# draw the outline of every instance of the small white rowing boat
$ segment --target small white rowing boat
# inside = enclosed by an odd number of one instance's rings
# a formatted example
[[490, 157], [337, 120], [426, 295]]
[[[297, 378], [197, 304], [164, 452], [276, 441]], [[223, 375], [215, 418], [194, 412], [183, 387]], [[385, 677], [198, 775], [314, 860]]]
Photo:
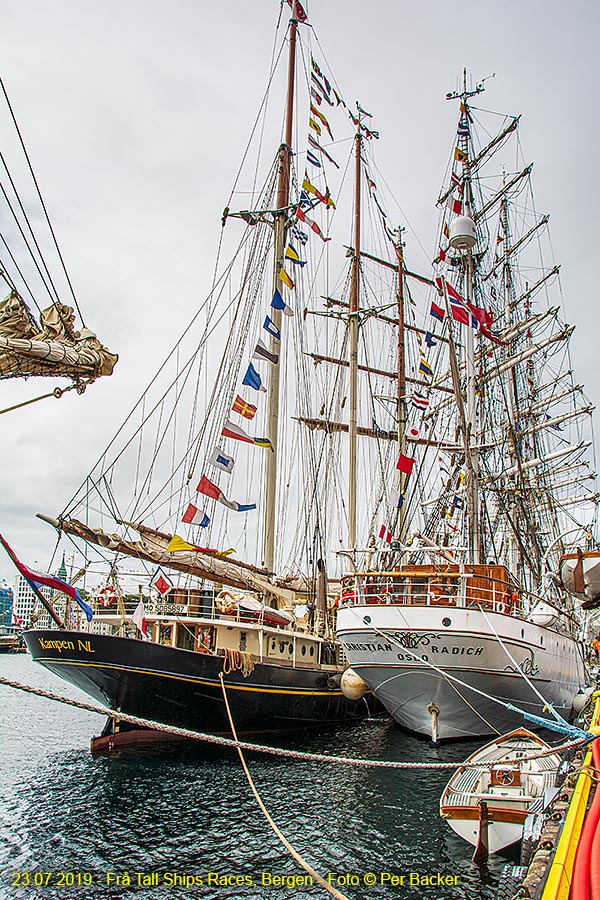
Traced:
[[481, 861], [490, 853], [495, 853], [522, 839], [524, 821], [529, 814], [543, 811], [549, 800], [561, 759], [559, 755], [554, 753], [534, 759], [527, 758], [539, 752], [552, 749], [543, 740], [525, 729], [518, 729], [491, 742], [472, 754], [450, 779], [440, 799], [440, 814], [458, 835], [476, 847], [474, 860]]

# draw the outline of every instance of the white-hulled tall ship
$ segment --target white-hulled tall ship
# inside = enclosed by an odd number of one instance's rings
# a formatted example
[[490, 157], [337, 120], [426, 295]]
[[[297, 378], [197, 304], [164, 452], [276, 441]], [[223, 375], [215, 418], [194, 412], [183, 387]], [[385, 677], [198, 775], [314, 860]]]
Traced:
[[[591, 574], [597, 551], [595, 532], [597, 497], [590, 457], [592, 407], [574, 376], [568, 347], [573, 328], [562, 319], [558, 267], [551, 262], [547, 215], [536, 213], [531, 186], [531, 165], [520, 159], [519, 117], [491, 115], [473, 105], [484, 84], [468, 89], [466, 73], [461, 88], [447, 97], [459, 103], [457, 133], [439, 200], [440, 228], [434, 263], [434, 282], [422, 331], [404, 329], [400, 318], [399, 398], [397, 404], [397, 481], [382, 492], [384, 511], [378, 547], [372, 538], [365, 551], [351, 537], [349, 554], [354, 566], [342, 581], [337, 633], [352, 667], [360, 674], [400, 725], [438, 740], [502, 733], [525, 724], [520, 711], [560, 721], [568, 718], [586, 682], [582, 618], [576, 596], [592, 598], [596, 586], [558, 578], [559, 557], [577, 561], [577, 544]], [[409, 379], [411, 360], [428, 387], [416, 389]]]

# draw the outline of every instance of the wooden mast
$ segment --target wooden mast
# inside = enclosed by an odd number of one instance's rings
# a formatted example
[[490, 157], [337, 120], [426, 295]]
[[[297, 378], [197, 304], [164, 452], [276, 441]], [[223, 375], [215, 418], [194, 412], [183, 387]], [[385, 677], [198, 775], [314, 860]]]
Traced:
[[[467, 326], [465, 335], [466, 409], [465, 458], [469, 561], [472, 564], [479, 564], [481, 557], [481, 540], [479, 514], [479, 454], [477, 446], [477, 415], [478, 409], [476, 379], [474, 329]], [[463, 160], [463, 185], [464, 215], [475, 221], [471, 183], [471, 170], [467, 154]], [[474, 301], [473, 290], [474, 258], [471, 247], [467, 246], [463, 258], [465, 278], [465, 297], [468, 309]], [[484, 89], [482, 85], [477, 85], [474, 91], [467, 90], [467, 71], [463, 69], [463, 91], [460, 95], [461, 109], [468, 117], [468, 98]]]
[[349, 446], [348, 473], [348, 537], [350, 550], [356, 550], [357, 496], [357, 458], [358, 358], [359, 305], [360, 285], [360, 274], [361, 200], [361, 127], [360, 123], [361, 111], [359, 106], [358, 111], [357, 131], [355, 137], [355, 186], [354, 231], [354, 254], [352, 259], [349, 312]]
[[[399, 227], [396, 248], [398, 264], [397, 311], [398, 318], [397, 353], [398, 366], [397, 395], [398, 449], [400, 454], [404, 454], [406, 449], [406, 435], [407, 413], [406, 388], [405, 337], [404, 294], [404, 267], [402, 233], [403, 228]], [[398, 539], [401, 543], [405, 543], [406, 518], [404, 506], [397, 511], [397, 531]], [[403, 495], [406, 476], [399, 472], [399, 493]]]
[[[283, 265], [287, 227], [287, 208], [289, 204], [289, 194], [293, 119], [297, 17], [296, 0], [292, 0], [292, 17], [290, 21], [289, 38], [286, 115], [285, 124], [285, 139], [279, 149], [279, 166], [274, 227], [274, 257], [273, 292], [281, 287], [280, 272]], [[277, 495], [278, 435], [281, 349], [281, 343], [272, 337], [270, 343], [271, 351], [280, 355], [279, 364], [270, 367], [270, 372], [267, 401], [267, 436], [271, 443], [273, 451], [267, 453], [265, 468], [265, 506], [263, 548], [263, 565], [271, 573], [274, 569], [275, 526]], [[281, 332], [282, 316], [281, 310], [273, 309], [270, 314], [276, 328]]]
[[[466, 457], [465, 461], [466, 479], [469, 561], [473, 564], [478, 564], [480, 560], [479, 486], [479, 455], [477, 447], [477, 401], [474, 329], [467, 326], [465, 338], [466, 372], [466, 416], [467, 420]], [[465, 215], [474, 220], [469, 160], [463, 159], [463, 190]], [[468, 309], [473, 303], [473, 284], [474, 262], [470, 246], [466, 251], [465, 266], [465, 297]], [[471, 95], [467, 88], [467, 74], [464, 68], [463, 75], [463, 92], [461, 103], [468, 116], [468, 99]]]

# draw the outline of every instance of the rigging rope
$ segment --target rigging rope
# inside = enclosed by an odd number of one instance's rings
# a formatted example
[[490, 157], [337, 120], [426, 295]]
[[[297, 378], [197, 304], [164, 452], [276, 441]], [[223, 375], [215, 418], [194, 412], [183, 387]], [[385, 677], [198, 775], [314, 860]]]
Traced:
[[74, 290], [67, 271], [46, 207], [20, 130], [9, 99], [4, 83], [0, 77], [0, 84], [14, 125], [33, 181], [51, 234], [73, 299], [74, 304], [79, 314], [82, 324], [85, 325], [84, 320], [75, 295]]
[[[479, 695], [512, 711], [517, 711], [526, 718], [529, 714], [514, 704], [510, 704], [471, 685], [443, 670], [427, 659], [418, 655], [408, 648], [392, 634], [384, 631], [376, 626], [372, 622], [368, 622], [368, 628], [388, 641], [397, 644], [405, 652], [418, 662], [423, 663], [445, 679], [454, 682], [462, 687]], [[359, 615], [353, 607], [348, 607], [349, 611], [352, 612], [364, 625], [364, 621]], [[554, 723], [547, 722], [547, 727], [552, 728]]]
[[[73, 699], [0, 676], [0, 684], [18, 690], [121, 721], [146, 729], [161, 731], [183, 738], [191, 739], [229, 748], [241, 748], [249, 751], [299, 760], [332, 763], [369, 768], [386, 768], [400, 770], [432, 770], [455, 769], [463, 767], [482, 767], [483, 763], [453, 762], [421, 762], [373, 760], [297, 751], [231, 739], [164, 724], [138, 716], [134, 716], [93, 704]], [[520, 761], [527, 761], [544, 757], [556, 753], [563, 753], [582, 745], [598, 737], [596, 734], [588, 737], [580, 737], [533, 755], [522, 757]]]
[[93, 378], [85, 382], [78, 382], [64, 388], [56, 388], [51, 392], [28, 400], [0, 410], [0, 415], [7, 412], [10, 412], [41, 400], [53, 397], [60, 399], [64, 393], [74, 389], [80, 394], [84, 393], [86, 385], [94, 380]]

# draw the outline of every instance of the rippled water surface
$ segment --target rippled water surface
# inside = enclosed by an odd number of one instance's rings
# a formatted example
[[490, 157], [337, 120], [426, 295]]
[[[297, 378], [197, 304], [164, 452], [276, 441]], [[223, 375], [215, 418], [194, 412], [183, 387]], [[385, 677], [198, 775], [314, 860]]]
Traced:
[[[101, 717], [0, 686], [0, 897], [75, 898], [201, 900], [256, 897], [268, 900], [301, 900], [330, 896], [321, 886], [262, 885], [262, 874], [301, 876], [305, 874], [272, 831], [251, 792], [236, 753], [204, 748], [151, 757], [141, 756], [112, 760], [91, 758], [88, 739], [102, 729]], [[458, 839], [438, 816], [438, 800], [449, 774], [445, 771], [423, 772], [368, 769], [249, 755], [248, 764], [265, 805], [289, 842], [324, 877], [330, 872], [354, 875], [358, 884], [337, 883], [338, 890], [350, 900], [389, 898], [441, 900], [492, 900], [504, 859], [494, 857], [484, 872], [470, 864], [472, 849]], [[436, 749], [399, 731], [387, 721], [369, 721], [350, 728], [286, 739], [286, 745], [305, 750], [378, 759], [428, 761], [464, 759], [477, 745], [462, 743]], [[0, 655], [0, 675], [75, 697], [84, 696], [32, 662], [27, 655]], [[410, 874], [459, 876], [454, 887], [409, 885]], [[246, 876], [251, 885], [207, 884], [208, 874]], [[385, 872], [405, 876], [403, 885], [364, 884], [373, 872], [378, 882]], [[35, 873], [47, 885], [17, 884], [20, 872]], [[132, 884], [117, 884], [115, 878], [128, 873]], [[142, 881], [156, 872], [157, 885]]]

